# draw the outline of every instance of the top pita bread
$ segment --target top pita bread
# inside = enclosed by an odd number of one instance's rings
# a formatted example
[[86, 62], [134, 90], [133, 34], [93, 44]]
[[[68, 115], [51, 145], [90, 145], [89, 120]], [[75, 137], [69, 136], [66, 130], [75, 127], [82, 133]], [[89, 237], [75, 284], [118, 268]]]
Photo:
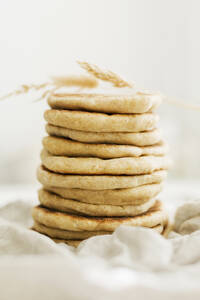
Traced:
[[[64, 242], [73, 241], [80, 242], [85, 239], [89, 238], [93, 236], [104, 235], [108, 234], [112, 234], [112, 231], [73, 231], [57, 229], [57, 228], [48, 227], [35, 221], [32, 229], [40, 233], [42, 233], [54, 239], [56, 239], [56, 242]], [[163, 227], [162, 225], [157, 225], [155, 226], [150, 228], [154, 230], [161, 234], [162, 233], [164, 228]]]
[[48, 104], [53, 108], [58, 109], [62, 109], [83, 110], [100, 112], [111, 113], [140, 113], [151, 112], [161, 104], [162, 98], [160, 94], [150, 94], [139, 92], [135, 93], [131, 92], [118, 95], [120, 94], [100, 94], [92, 93], [94, 94], [84, 93], [60, 94], [54, 94], [50, 96], [48, 100]]
[[159, 119], [158, 115], [152, 113], [136, 114], [110, 114], [91, 112], [81, 111], [61, 110], [51, 109], [45, 111], [44, 116], [45, 119], [49, 124], [75, 130], [94, 132], [135, 132], [148, 131], [154, 129]]

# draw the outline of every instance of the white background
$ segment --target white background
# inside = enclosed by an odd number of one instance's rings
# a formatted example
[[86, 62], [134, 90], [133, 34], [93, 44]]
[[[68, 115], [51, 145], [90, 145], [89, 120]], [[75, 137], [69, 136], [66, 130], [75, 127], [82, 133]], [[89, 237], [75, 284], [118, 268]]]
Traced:
[[[200, 103], [199, 91], [200, 49], [199, 20], [200, 1], [196, 0], [54, 0], [33, 1], [17, 0], [0, 1], [0, 96], [23, 83], [36, 83], [47, 80], [48, 76], [70, 74], [79, 72], [79, 68], [76, 63], [77, 59], [88, 61], [110, 69], [130, 80], [134, 81], [140, 86], [160, 91], [170, 97], [177, 97], [188, 103]], [[43, 112], [46, 106], [44, 102], [32, 103], [37, 95], [33, 95], [16, 97], [0, 102], [0, 183], [35, 183], [35, 170], [39, 162], [39, 154], [41, 147], [41, 139], [44, 134]], [[161, 119], [160, 123], [170, 144], [174, 165], [171, 176], [191, 180], [200, 178], [200, 161], [199, 157], [200, 141], [199, 125], [200, 112], [189, 111], [163, 103], [160, 111]]]

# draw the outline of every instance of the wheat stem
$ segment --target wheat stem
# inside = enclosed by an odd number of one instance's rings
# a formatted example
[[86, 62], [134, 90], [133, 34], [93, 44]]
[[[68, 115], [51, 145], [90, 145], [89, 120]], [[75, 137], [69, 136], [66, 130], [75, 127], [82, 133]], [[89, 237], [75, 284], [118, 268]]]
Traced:
[[98, 82], [96, 78], [89, 76], [64, 76], [62, 77], [52, 77], [51, 82], [47, 82], [40, 84], [25, 84], [21, 86], [17, 89], [7, 94], [0, 97], [0, 101], [8, 98], [22, 94], [26, 94], [32, 90], [38, 91], [43, 90], [48, 87], [42, 94], [39, 99], [39, 100], [47, 98], [50, 94], [58, 89], [63, 87], [67, 87], [76, 86], [82, 88], [94, 88], [98, 86]]
[[127, 87], [131, 88], [135, 85], [124, 80], [119, 76], [115, 73], [111, 71], [107, 70], [104, 71], [100, 69], [97, 65], [86, 63], [88, 62], [83, 62], [77, 61], [77, 62], [82, 68], [95, 77], [101, 80], [110, 82], [116, 87]]

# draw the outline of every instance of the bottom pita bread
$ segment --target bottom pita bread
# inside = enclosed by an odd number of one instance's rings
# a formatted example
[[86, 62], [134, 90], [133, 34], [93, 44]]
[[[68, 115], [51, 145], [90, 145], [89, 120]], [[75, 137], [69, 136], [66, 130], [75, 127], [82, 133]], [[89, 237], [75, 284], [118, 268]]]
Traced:
[[79, 245], [83, 240], [66, 240], [58, 239], [54, 239], [53, 238], [54, 242], [59, 243], [64, 243], [70, 246], [77, 248]]
[[[79, 240], [81, 241], [85, 239], [89, 238], [93, 236], [97, 236], [102, 235], [112, 234], [112, 232], [108, 231], [75, 231], [61, 230], [56, 228], [52, 228], [39, 223], [36, 220], [34, 223], [33, 229], [38, 232], [46, 235], [54, 239], [65, 240]], [[159, 224], [151, 228], [153, 229], [160, 233], [162, 233], [164, 228], [163, 225]]]
[[161, 202], [157, 200], [154, 206], [147, 212], [138, 216], [132, 217], [97, 217], [79, 216], [67, 213], [59, 212], [45, 208], [41, 206], [34, 207], [32, 213], [33, 219], [38, 222], [48, 227], [51, 227], [63, 230], [78, 231], [114, 231], [117, 227], [121, 225], [138, 226], [149, 227], [153, 227], [159, 224], [164, 225], [167, 221], [167, 216], [162, 206]]
[[69, 240], [81, 240], [89, 238], [89, 237], [101, 235], [111, 234], [113, 232], [105, 231], [77, 231], [63, 230], [46, 226], [36, 221], [35, 220], [33, 227], [34, 230], [41, 233], [46, 235], [52, 238], [62, 239]]
[[[86, 239], [80, 240], [73, 240], [61, 239], [57, 239], [53, 238], [53, 240], [57, 243], [64, 243], [70, 246], [72, 246], [76, 248], [78, 247], [80, 243], [84, 241]], [[148, 228], [154, 230], [160, 234], [163, 234], [161, 235], [165, 236], [163, 233], [163, 226], [161, 225], [157, 225], [157, 226], [150, 228]]]

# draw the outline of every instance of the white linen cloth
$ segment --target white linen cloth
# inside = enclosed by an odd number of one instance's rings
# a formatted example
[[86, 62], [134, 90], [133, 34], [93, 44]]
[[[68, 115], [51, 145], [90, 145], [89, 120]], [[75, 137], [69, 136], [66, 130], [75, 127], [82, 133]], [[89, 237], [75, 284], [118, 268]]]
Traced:
[[90, 300], [107, 299], [111, 300], [126, 299], [155, 299], [183, 299], [200, 299], [200, 201], [195, 201], [182, 204], [176, 211], [175, 220], [175, 232], [171, 233], [167, 240], [155, 232], [149, 229], [121, 226], [111, 235], [94, 237], [85, 241], [76, 249], [63, 244], [56, 244], [51, 239], [29, 229], [32, 224], [31, 215], [32, 201], [15, 200], [8, 203], [6, 201], [1, 203], [0, 210], [0, 300], [18, 299], [22, 300], [37, 299], [47, 300], [73, 299]]

